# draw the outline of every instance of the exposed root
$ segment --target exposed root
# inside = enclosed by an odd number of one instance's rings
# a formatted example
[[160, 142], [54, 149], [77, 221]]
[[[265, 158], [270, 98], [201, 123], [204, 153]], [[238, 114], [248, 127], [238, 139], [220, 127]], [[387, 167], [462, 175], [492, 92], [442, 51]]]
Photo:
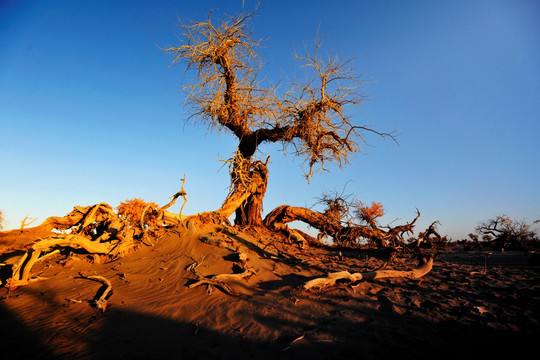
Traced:
[[[49, 231], [50, 236], [37, 240], [27, 251], [13, 269], [11, 278], [7, 279], [5, 286], [11, 290], [27, 284], [31, 281], [30, 272], [35, 263], [58, 252], [63, 248], [81, 249], [92, 255], [107, 255], [111, 257], [119, 257], [141, 246], [151, 236], [157, 238], [166, 231], [166, 226], [178, 226], [182, 221], [181, 215], [173, 214], [165, 210], [172, 205], [179, 196], [185, 196], [186, 192], [182, 190], [173, 196], [173, 200], [168, 204], [160, 208], [155, 203], [147, 203], [137, 199], [121, 204], [123, 210], [116, 213], [112, 207], [105, 203], [84, 207], [78, 206], [64, 217], [50, 217], [38, 227], [20, 230], [27, 233], [36, 232], [36, 229]], [[53, 235], [52, 230], [62, 231], [62, 233]]]
[[[42, 239], [34, 244], [23, 256], [20, 260], [18, 264], [14, 267], [12, 277], [8, 279], [6, 285], [11, 289], [28, 284], [30, 280], [29, 278], [31, 269], [35, 263], [53, 254], [52, 253], [46, 254], [40, 258], [40, 256], [43, 252], [47, 252], [54, 248], [68, 247], [76, 249], [83, 249], [92, 254], [108, 254], [114, 247], [116, 243], [101, 243], [93, 241], [81, 235], [74, 234], [62, 236], [52, 236], [48, 238]], [[57, 254], [57, 249], [52, 252]]]
[[328, 236], [332, 238], [337, 245], [352, 245], [357, 244], [359, 240], [367, 240], [373, 243], [379, 247], [400, 247], [403, 243], [403, 236], [407, 233], [412, 233], [416, 222], [420, 216], [420, 212], [417, 209], [417, 216], [409, 223], [385, 229], [379, 227], [375, 221], [366, 221], [367, 225], [357, 224], [351, 221], [345, 221], [343, 212], [347, 212], [345, 208], [343, 211], [336, 211], [330, 207], [324, 212], [319, 212], [309, 209], [301, 207], [294, 207], [287, 205], [281, 205], [270, 212], [263, 221], [264, 225], [270, 229], [282, 232], [289, 236], [293, 232], [285, 225], [294, 221], [301, 221], [320, 231], [319, 238]]

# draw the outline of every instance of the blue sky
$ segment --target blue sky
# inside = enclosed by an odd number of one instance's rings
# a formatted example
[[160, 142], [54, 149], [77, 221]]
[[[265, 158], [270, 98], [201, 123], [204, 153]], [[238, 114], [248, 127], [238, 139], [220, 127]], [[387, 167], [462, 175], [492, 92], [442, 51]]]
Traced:
[[[264, 207], [264, 214], [279, 205], [312, 206], [323, 191], [345, 191], [368, 203], [381, 201], [387, 213], [381, 222], [397, 224], [413, 219], [417, 207], [423, 214], [416, 230], [422, 230], [435, 220], [441, 221], [440, 231], [456, 239], [464, 237], [481, 221], [501, 213], [531, 222], [540, 218], [540, 40], [540, 2], [531, 0], [453, 1], [262, 1], [252, 24], [254, 36], [264, 40], [260, 53], [267, 65], [263, 75], [274, 82], [281, 79], [285, 90], [288, 79], [302, 74], [293, 56], [321, 32], [325, 51], [343, 58], [355, 57], [354, 69], [367, 83], [361, 91], [370, 97], [361, 109], [353, 109], [350, 114], [360, 124], [373, 124], [377, 130], [399, 132], [398, 144], [366, 134], [370, 146], [343, 169], [330, 166], [330, 173], [319, 173], [307, 184], [302, 159], [282, 155], [280, 145], [262, 145], [258, 156], [271, 155], [270, 180]], [[113, 206], [126, 199], [137, 197], [163, 204], [179, 189], [181, 177], [185, 174], [188, 200], [184, 214], [219, 208], [228, 190], [228, 174], [221, 161], [235, 151], [236, 142], [232, 135], [209, 133], [204, 126], [190, 123], [181, 88], [191, 77], [181, 65], [169, 66], [170, 58], [158, 48], [178, 44], [178, 19], [202, 20], [212, 8], [216, 22], [222, 13], [237, 14], [242, 1], [31, 1], [0, 1], [0, 207], [6, 218], [5, 228], [17, 228], [26, 214], [40, 222], [49, 216], [63, 216], [75, 206], [106, 202]]]

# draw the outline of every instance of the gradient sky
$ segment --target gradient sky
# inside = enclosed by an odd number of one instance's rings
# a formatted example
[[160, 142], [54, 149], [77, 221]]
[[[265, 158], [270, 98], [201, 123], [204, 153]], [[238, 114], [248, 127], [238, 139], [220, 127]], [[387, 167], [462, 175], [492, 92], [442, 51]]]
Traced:
[[[414, 218], [416, 207], [423, 213], [416, 230], [424, 230], [434, 219], [441, 222], [440, 232], [456, 239], [464, 238], [481, 221], [500, 214], [531, 222], [540, 218], [540, 2], [535, 0], [445, 1], [262, 1], [251, 26], [255, 37], [265, 39], [260, 53], [267, 65], [263, 75], [287, 88], [287, 79], [303, 74], [292, 54], [311, 44], [319, 30], [324, 39], [323, 50], [344, 59], [355, 56], [354, 69], [367, 83], [362, 92], [371, 97], [362, 108], [350, 112], [359, 124], [372, 124], [380, 131], [398, 131], [398, 144], [367, 135], [370, 146], [343, 169], [329, 167], [331, 173], [319, 173], [307, 184], [303, 160], [281, 154], [279, 145], [268, 144], [260, 147], [259, 158], [270, 154], [270, 179], [263, 214], [279, 205], [312, 206], [324, 190], [351, 193], [365, 202], [382, 202], [387, 212], [381, 223], [399, 224]], [[216, 22], [223, 13], [236, 14], [241, 8], [241, 1], [2, 1], [0, 7], [0, 205], [6, 218], [5, 229], [17, 228], [26, 214], [40, 222], [49, 216], [63, 216], [75, 206], [106, 202], [115, 207], [120, 201], [137, 197], [163, 204], [180, 188], [180, 180], [185, 173], [188, 201], [183, 214], [218, 208], [225, 197], [229, 181], [227, 169], [220, 160], [233, 154], [237, 141], [228, 134], [209, 133], [203, 125], [189, 122], [181, 87], [192, 76], [181, 65], [169, 66], [171, 58], [158, 48], [178, 44], [178, 19], [204, 20], [211, 8]], [[253, 2], [246, 1], [247, 9], [253, 9]]]

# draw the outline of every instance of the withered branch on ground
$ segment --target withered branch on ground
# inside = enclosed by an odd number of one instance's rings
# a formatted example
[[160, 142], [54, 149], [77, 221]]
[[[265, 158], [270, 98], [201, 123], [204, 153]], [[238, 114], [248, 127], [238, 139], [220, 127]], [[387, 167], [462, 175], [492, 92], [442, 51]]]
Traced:
[[236, 281], [246, 279], [250, 277], [255, 274], [255, 271], [251, 269], [246, 269], [244, 272], [235, 274], [222, 274], [214, 275], [209, 277], [205, 277], [199, 278], [196, 282], [192, 283], [187, 286], [188, 288], [192, 288], [203, 285], [213, 286], [218, 288], [227, 294], [234, 296], [238, 296], [238, 293], [227, 283], [231, 281]]
[[96, 308], [96, 310], [103, 312], [107, 310], [108, 303], [108, 299], [112, 293], [112, 285], [110, 281], [106, 278], [98, 275], [86, 276], [81, 275], [81, 278], [87, 279], [99, 282], [103, 284], [102, 288], [98, 290], [96, 297], [91, 301], [91, 305]]
[[415, 224], [421, 214], [417, 210], [417, 216], [409, 223], [400, 226], [390, 227], [386, 230], [382, 229], [374, 222], [367, 225], [353, 224], [349, 223], [344, 225], [341, 220], [341, 216], [335, 216], [335, 213], [329, 212], [319, 212], [301, 207], [294, 207], [286, 205], [282, 205], [270, 212], [266, 217], [264, 221], [264, 225], [273, 230], [284, 231], [288, 234], [292, 231], [286, 224], [295, 221], [301, 221], [318, 230], [320, 239], [324, 236], [328, 236], [332, 238], [337, 245], [353, 245], [362, 240], [370, 241], [381, 247], [391, 247], [403, 244], [403, 235], [407, 233], [412, 233]]
[[153, 203], [147, 203], [139, 199], [134, 199], [120, 204], [117, 214], [112, 207], [105, 203], [85, 207], [76, 206], [73, 211], [62, 217], [49, 217], [40, 225], [33, 228], [25, 228], [17, 231], [27, 234], [42, 234], [46, 232], [50, 235], [36, 240], [13, 268], [11, 278], [7, 279], [5, 286], [11, 289], [28, 284], [31, 280], [30, 272], [35, 263], [43, 259], [49, 254], [63, 248], [78, 249], [84, 250], [88, 255], [99, 255], [113, 258], [121, 256], [141, 246], [145, 238], [150, 235], [154, 238], [158, 238], [164, 234], [166, 227], [179, 225], [182, 219], [179, 215], [170, 213], [166, 209], [172, 205], [178, 196], [183, 196], [182, 191], [174, 196], [172, 201], [164, 207], [160, 207]]
[[304, 285], [304, 289], [308, 290], [313, 289], [322, 289], [328, 287], [335, 286], [336, 284], [345, 282], [351, 284], [359, 281], [386, 278], [407, 278], [416, 279], [425, 275], [431, 271], [433, 264], [433, 258], [430, 258], [425, 264], [415, 269], [402, 271], [400, 270], [378, 270], [361, 273], [350, 273], [347, 271], [336, 272], [328, 274], [327, 277], [313, 279], [309, 281]]

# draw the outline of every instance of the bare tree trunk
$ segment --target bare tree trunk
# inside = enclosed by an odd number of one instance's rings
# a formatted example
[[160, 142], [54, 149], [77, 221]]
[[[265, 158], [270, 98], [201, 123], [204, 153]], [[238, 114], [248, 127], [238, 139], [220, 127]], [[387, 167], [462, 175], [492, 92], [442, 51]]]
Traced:
[[256, 226], [263, 226], [262, 212], [264, 195], [266, 194], [266, 188], [268, 184], [268, 169], [265, 162], [257, 161], [252, 162], [246, 158], [242, 158], [235, 166], [231, 175], [233, 184], [235, 188], [235, 193], [239, 193], [247, 191], [251, 193], [246, 199], [242, 201], [241, 205], [236, 208], [235, 212], [236, 216], [234, 221], [236, 225], [247, 226], [245, 225]]
[[254, 167], [250, 175], [251, 180], [256, 186], [255, 190], [236, 210], [235, 224], [243, 226], [249, 225], [250, 226], [263, 226], [262, 212], [263, 208], [263, 200], [266, 192], [268, 179], [268, 171], [265, 163], [260, 162], [256, 162]]

